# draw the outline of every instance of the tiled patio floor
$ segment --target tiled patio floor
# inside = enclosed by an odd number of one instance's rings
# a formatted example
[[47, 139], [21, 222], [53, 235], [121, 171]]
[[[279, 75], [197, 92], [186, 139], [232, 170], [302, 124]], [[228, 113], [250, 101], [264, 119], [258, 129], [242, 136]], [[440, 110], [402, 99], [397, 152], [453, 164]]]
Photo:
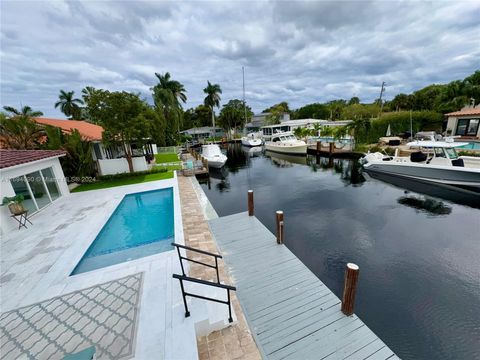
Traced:
[[142, 282], [142, 273], [133, 275], [60, 296], [38, 303], [4, 313], [0, 316], [0, 334], [2, 359], [62, 359], [66, 354], [80, 351], [91, 346], [95, 346], [97, 359], [128, 359], [133, 355], [137, 315]]
[[[236, 296], [233, 292], [232, 300], [233, 306], [238, 320], [236, 324], [220, 331], [216, 331], [205, 337], [197, 337], [198, 352], [200, 360], [233, 359], [262, 359], [247, 325], [241, 308]], [[197, 181], [193, 178], [178, 176], [178, 180], [182, 210], [185, 244], [189, 246], [205, 250], [211, 252], [218, 253], [217, 247], [213, 239], [211, 234], [196, 192], [191, 181]], [[198, 278], [212, 281], [216, 281], [216, 275], [215, 270], [196, 264], [191, 264], [189, 275]], [[220, 278], [221, 282], [234, 285], [228, 275], [225, 269], [222, 261], [219, 262], [220, 272]], [[212, 261], [211, 257], [198, 254], [199, 253], [187, 252], [188, 257], [197, 260], [204, 262]]]

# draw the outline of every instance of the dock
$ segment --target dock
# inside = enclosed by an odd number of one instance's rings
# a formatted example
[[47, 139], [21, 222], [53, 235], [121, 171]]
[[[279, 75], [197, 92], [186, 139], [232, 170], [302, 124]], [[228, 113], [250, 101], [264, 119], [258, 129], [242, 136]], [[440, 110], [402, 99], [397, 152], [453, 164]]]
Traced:
[[278, 245], [276, 237], [255, 217], [245, 212], [210, 220], [209, 226], [224, 258], [225, 264], [237, 288], [237, 295], [252, 333], [263, 358], [275, 360], [286, 359], [398, 359], [391, 349], [355, 315], [347, 316], [341, 311], [341, 300], [329, 289], [284, 245]]

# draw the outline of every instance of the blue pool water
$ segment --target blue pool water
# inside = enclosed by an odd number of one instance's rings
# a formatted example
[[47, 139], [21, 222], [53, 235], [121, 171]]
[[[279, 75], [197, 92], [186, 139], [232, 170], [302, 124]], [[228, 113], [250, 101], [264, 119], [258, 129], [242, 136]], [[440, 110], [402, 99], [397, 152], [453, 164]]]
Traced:
[[480, 142], [471, 142], [466, 145], [458, 147], [459, 149], [474, 150], [480, 150]]
[[139, 258], [172, 249], [171, 243], [174, 239], [173, 188], [163, 189], [126, 195], [117, 207], [73, 271], [72, 275]]

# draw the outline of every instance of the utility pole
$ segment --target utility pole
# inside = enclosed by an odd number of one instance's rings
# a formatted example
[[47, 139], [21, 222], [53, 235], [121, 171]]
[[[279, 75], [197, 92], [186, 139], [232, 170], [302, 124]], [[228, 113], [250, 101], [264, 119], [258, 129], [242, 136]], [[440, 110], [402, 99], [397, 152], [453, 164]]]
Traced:
[[245, 73], [244, 68], [242, 65], [242, 69], [243, 87], [243, 99], [244, 113], [244, 117], [245, 125], [246, 127], [247, 119], [246, 105], [245, 94]]
[[380, 115], [382, 114], [383, 108], [383, 99], [382, 101], [383, 94], [385, 91], [385, 87], [386, 83], [384, 82], [382, 82], [380, 95], [379, 99], [381, 108], [380, 111]]

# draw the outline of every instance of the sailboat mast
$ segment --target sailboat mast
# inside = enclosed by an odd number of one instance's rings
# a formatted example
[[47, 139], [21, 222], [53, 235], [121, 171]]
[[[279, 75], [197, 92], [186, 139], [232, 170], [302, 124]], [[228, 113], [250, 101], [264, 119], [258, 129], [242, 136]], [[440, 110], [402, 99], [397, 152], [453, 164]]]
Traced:
[[244, 114], [244, 118], [245, 124], [246, 126], [247, 118], [246, 106], [245, 95], [245, 73], [244, 68], [242, 65], [242, 70], [243, 88], [243, 98]]

